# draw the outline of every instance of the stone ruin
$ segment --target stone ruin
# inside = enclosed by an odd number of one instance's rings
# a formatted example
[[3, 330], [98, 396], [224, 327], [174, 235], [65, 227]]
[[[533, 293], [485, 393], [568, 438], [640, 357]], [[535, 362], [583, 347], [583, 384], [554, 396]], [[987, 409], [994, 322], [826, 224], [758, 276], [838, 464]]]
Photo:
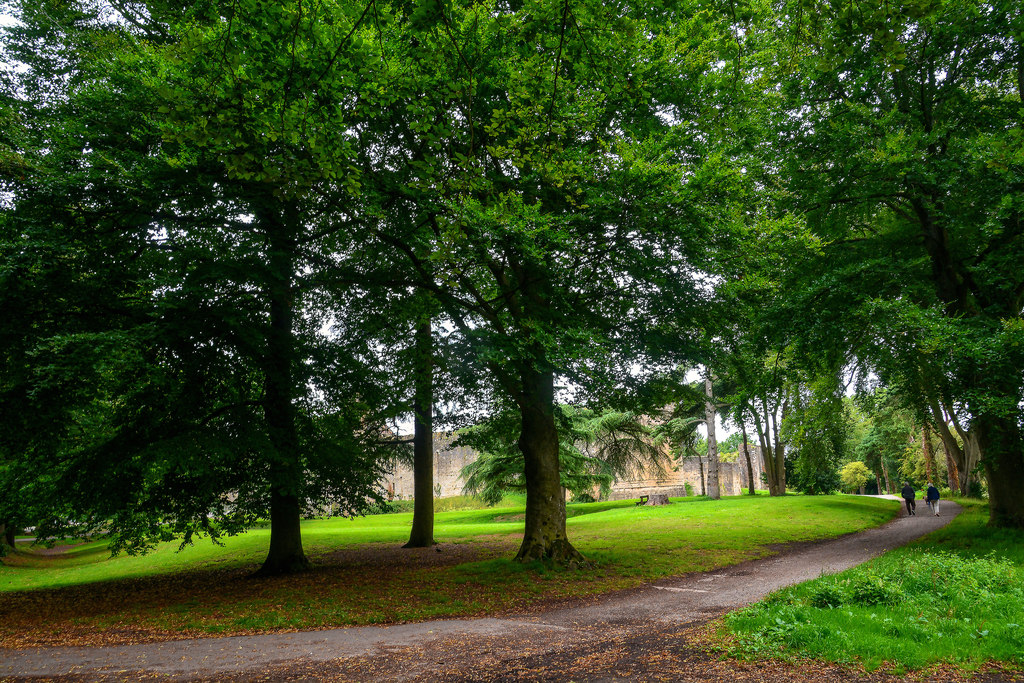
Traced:
[[[661, 476], [643, 474], [635, 478], [617, 481], [611, 487], [610, 500], [638, 499], [642, 496], [647, 495], [649, 505], [651, 496], [682, 497], [701, 494], [701, 463], [694, 457], [680, 459]], [[452, 446], [455, 436], [450, 433], [434, 433], [434, 487], [436, 497], [448, 497], [462, 495], [465, 482], [461, 475], [462, 469], [479, 457], [472, 448]], [[740, 495], [748, 489], [746, 461], [742, 449], [735, 462], [720, 462], [719, 481], [722, 495]], [[414, 496], [414, 481], [412, 469], [401, 464], [382, 482], [390, 497], [411, 500]], [[762, 466], [759, 447], [750, 444], [755, 487], [762, 487]], [[705, 479], [707, 466], [706, 460], [703, 467]]]

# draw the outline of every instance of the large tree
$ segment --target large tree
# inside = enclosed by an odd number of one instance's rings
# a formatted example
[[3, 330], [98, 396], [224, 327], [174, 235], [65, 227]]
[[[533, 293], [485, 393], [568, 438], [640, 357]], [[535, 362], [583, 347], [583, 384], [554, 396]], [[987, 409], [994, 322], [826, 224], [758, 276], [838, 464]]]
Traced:
[[833, 301], [835, 315], [808, 326], [823, 335], [845, 324], [864, 325], [872, 335], [890, 340], [889, 351], [904, 368], [919, 367], [923, 350], [929, 365], [948, 378], [950, 406], [977, 440], [989, 485], [991, 523], [998, 525], [1024, 527], [1024, 443], [1020, 407], [1024, 394], [1024, 359], [1021, 352], [1024, 275], [1016, 265], [1024, 251], [1024, 221], [1022, 217], [1022, 96], [1024, 92], [1024, 50], [1020, 38], [1024, 16], [1018, 3], [939, 0], [927, 3], [784, 3], [783, 32], [774, 23], [768, 33], [776, 37], [770, 52], [785, 99], [785, 115], [780, 121], [777, 146], [796, 210], [806, 213], [811, 227], [826, 243], [814, 266], [804, 269], [803, 287], [822, 307]]
[[711, 222], [700, 207], [715, 200], [715, 173], [694, 174], [696, 163], [685, 152], [698, 146], [696, 133], [672, 121], [692, 121], [691, 96], [709, 59], [700, 42], [706, 37], [701, 22], [650, 12], [641, 5], [536, 1], [512, 4], [424, 5], [412, 18], [413, 33], [391, 21], [382, 22], [389, 59], [394, 66], [391, 106], [403, 112], [375, 158], [377, 173], [408, 167], [412, 177], [400, 190], [406, 237], [381, 228], [383, 242], [405, 252], [418, 285], [432, 292], [476, 358], [488, 369], [497, 387], [518, 407], [527, 496], [526, 530], [518, 558], [576, 562], [580, 557], [566, 537], [564, 498], [560, 484], [555, 406], [558, 383], [569, 382], [596, 395], [632, 378], [634, 364], [657, 366], [650, 351], [671, 332], [681, 337], [674, 350], [685, 348], [692, 310], [702, 297], [693, 280], [704, 229]]
[[[379, 472], [373, 450], [380, 440], [371, 381], [341, 340], [332, 343], [319, 332], [327, 321], [314, 307], [319, 284], [309, 271], [326, 254], [355, 252], [348, 210], [358, 187], [349, 138], [337, 133], [352, 123], [352, 91], [365, 82], [353, 75], [366, 57], [351, 40], [349, 5], [256, 3], [226, 6], [108, 5], [100, 2], [74, 10], [38, 13], [30, 2], [20, 9], [25, 28], [9, 29], [25, 68], [13, 93], [39, 136], [31, 149], [41, 158], [4, 220], [13, 235], [36, 235], [50, 253], [78, 239], [77, 256], [97, 256], [97, 263], [52, 259], [42, 265], [66, 277], [96, 283], [100, 292], [80, 318], [103, 344], [69, 346], [66, 322], [42, 329], [39, 311], [22, 311], [24, 346], [74, 363], [51, 363], [86, 396], [71, 425], [83, 433], [74, 440], [66, 428], [41, 432], [52, 439], [11, 450], [20, 480], [52, 491], [56, 517], [106, 521], [119, 545], [140, 548], [173, 532], [231, 532], [269, 514], [273, 530], [264, 573], [287, 572], [307, 567], [299, 533], [299, 516], [332, 502], [357, 512], [374, 496]], [[38, 371], [24, 382], [46, 409], [58, 404], [37, 392], [47, 381]], [[23, 245], [9, 252], [8, 264], [47, 252], [26, 252]], [[103, 284], [128, 272], [133, 290]], [[39, 465], [49, 459], [62, 465], [41, 478]], [[90, 367], [104, 382], [88, 381]]]

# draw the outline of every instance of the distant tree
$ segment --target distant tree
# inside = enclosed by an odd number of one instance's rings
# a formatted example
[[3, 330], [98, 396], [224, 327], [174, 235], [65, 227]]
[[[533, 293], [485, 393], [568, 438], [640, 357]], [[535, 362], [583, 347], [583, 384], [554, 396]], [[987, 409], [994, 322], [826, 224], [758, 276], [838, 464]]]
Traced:
[[784, 428], [787, 440], [791, 445], [790, 458], [793, 473], [791, 484], [795, 489], [807, 494], [826, 494], [840, 488], [839, 464], [847, 458], [846, 450], [850, 419], [847, 413], [838, 373], [822, 372], [819, 377], [809, 378], [793, 388], [793, 407]]
[[863, 462], [857, 461], [845, 464], [840, 471], [840, 477], [844, 486], [851, 490], [858, 490], [863, 494], [864, 485], [872, 476], [871, 472]]

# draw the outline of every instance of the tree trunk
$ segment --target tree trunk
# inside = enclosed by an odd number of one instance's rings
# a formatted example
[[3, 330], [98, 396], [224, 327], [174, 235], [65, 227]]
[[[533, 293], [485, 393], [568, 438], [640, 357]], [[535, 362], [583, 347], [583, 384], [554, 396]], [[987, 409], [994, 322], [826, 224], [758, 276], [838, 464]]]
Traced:
[[885, 482], [886, 489], [886, 493], [891, 494], [893, 493], [893, 490], [890, 479], [888, 469], [885, 463], [884, 456], [880, 456], [880, 462]]
[[526, 367], [520, 370], [522, 387], [518, 400], [522, 421], [522, 428], [518, 444], [523, 454], [525, 463], [525, 479], [527, 494], [524, 538], [515, 559], [521, 562], [548, 560], [571, 566], [583, 564], [583, 557], [568, 541], [566, 529], [566, 508], [560, 480], [558, 435], [554, 417], [554, 375], [552, 371]]
[[770, 496], [784, 495], [784, 471], [781, 479], [777, 469], [777, 460], [774, 453], [772, 437], [769, 432], [770, 424], [768, 415], [767, 400], [761, 399], [765, 413], [765, 422], [762, 427], [760, 416], [757, 415], [756, 410], [751, 410], [761, 449], [763, 471], [765, 472]]
[[961, 426], [955, 414], [949, 413], [953, 424], [963, 443], [962, 453], [963, 462], [960, 466], [960, 484], [964, 495], [970, 495], [970, 489], [971, 477], [982, 458], [983, 453], [976, 430], [972, 429], [966, 430]]
[[708, 455], [708, 474], [707, 495], [712, 499], [720, 499], [721, 495], [719, 480], [719, 461], [716, 434], [716, 411], [713, 394], [713, 387], [709, 370], [704, 383], [706, 400], [705, 405], [705, 421], [707, 433]]
[[[950, 430], [946, 417], [937, 399], [929, 397], [929, 407], [933, 422], [947, 455], [947, 459], [951, 459], [955, 465], [952, 469], [958, 472], [963, 472], [966, 467], [966, 454]], [[960, 486], [962, 482], [958, 480], [958, 488], [967, 491]]]
[[943, 442], [943, 451], [946, 455], [947, 471], [947, 479], [950, 490], [954, 494], [961, 494], [960, 486], [959, 474], [956, 462], [950, 453], [944, 441]]
[[295, 243], [290, 234], [291, 221], [298, 219], [290, 210], [283, 220], [272, 211], [257, 213], [267, 236], [269, 270], [266, 289], [270, 313], [264, 364], [264, 396], [262, 402], [271, 447], [270, 492], [271, 535], [268, 554], [257, 575], [272, 575], [292, 573], [308, 569], [310, 564], [303, 551], [300, 525], [303, 472], [294, 403], [294, 297], [293, 284]]
[[[785, 453], [779, 426], [779, 421], [774, 412], [770, 416], [772, 424], [772, 429], [774, 433], [774, 449], [773, 456], [777, 473], [778, 483], [778, 493], [775, 495], [785, 495], [786, 491]], [[787, 411], [787, 402], [783, 401], [781, 408], [781, 420], [785, 419]]]
[[1013, 419], [1002, 418], [982, 414], [972, 422], [971, 432], [977, 435], [979, 449], [983, 455], [982, 461], [988, 485], [990, 516], [989, 525], [997, 527], [1024, 529], [1024, 442], [1020, 429]]
[[707, 493], [706, 478], [703, 457], [698, 454], [697, 457], [698, 461], [700, 482], [701, 490], [701, 495], [706, 497]]
[[743, 446], [747, 469], [748, 477], [749, 495], [756, 495], [756, 488], [753, 471], [752, 463], [745, 424], [741, 424], [741, 428], [743, 440]]
[[937, 472], [936, 464], [930, 436], [930, 431], [926, 424], [922, 429], [922, 449], [925, 462], [926, 476], [929, 483], [935, 483], [937, 480], [936, 476]]
[[425, 315], [418, 324], [415, 332], [414, 389], [414, 436], [413, 440], [414, 460], [414, 512], [410, 538], [405, 548], [432, 547], [435, 543], [433, 536], [434, 520], [434, 463], [432, 413], [433, 395], [433, 343], [430, 317]]

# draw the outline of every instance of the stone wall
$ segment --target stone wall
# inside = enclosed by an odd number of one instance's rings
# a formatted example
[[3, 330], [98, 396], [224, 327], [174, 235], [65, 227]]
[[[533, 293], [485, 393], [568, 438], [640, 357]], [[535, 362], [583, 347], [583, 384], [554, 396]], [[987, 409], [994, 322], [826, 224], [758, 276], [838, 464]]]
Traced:
[[[694, 495], [699, 495], [702, 489], [700, 464], [696, 458], [683, 458], [661, 476], [648, 476], [642, 475], [614, 482], [609, 498], [615, 500], [634, 498], [655, 493], [663, 493], [673, 497], [687, 496], [686, 484], [690, 485]], [[477, 459], [477, 453], [470, 448], [462, 447], [454, 448], [451, 444], [454, 439], [453, 434], [435, 433], [434, 438], [434, 480], [436, 497], [448, 497], [462, 495], [464, 482], [461, 476], [461, 469]], [[746, 462], [741, 450], [738, 460], [732, 463], [720, 463], [719, 479], [721, 494], [726, 495], [739, 495], [748, 488]], [[412, 468], [399, 465], [384, 482], [389, 495], [399, 499], [410, 499], [414, 497], [414, 482]], [[756, 486], [761, 486], [761, 475], [762, 469], [759, 448], [751, 445], [751, 456]], [[706, 477], [706, 461], [704, 467]]]
[[[449, 497], [462, 495], [464, 482], [461, 476], [461, 469], [477, 459], [477, 453], [468, 447], [455, 447], [451, 445], [454, 438], [454, 434], [435, 433], [433, 446], [434, 454], [434, 497]], [[388, 493], [399, 499], [412, 499], [414, 495], [414, 478], [412, 469], [405, 466], [398, 466], [385, 481]]]

